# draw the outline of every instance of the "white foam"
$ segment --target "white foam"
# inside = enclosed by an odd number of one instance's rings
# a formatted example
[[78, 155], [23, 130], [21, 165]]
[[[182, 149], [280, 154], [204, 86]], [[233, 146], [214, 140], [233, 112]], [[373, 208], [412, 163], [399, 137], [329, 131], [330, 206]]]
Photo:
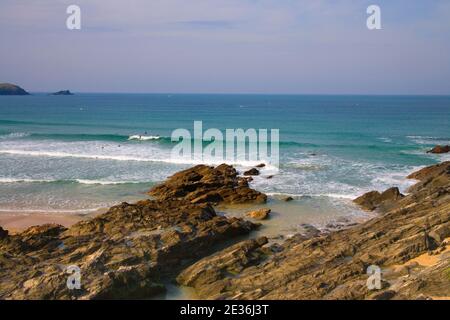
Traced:
[[82, 184], [93, 185], [113, 185], [128, 184], [132, 184], [147, 183], [147, 181], [116, 181], [100, 180], [78, 179], [70, 179], [66, 180], [58, 179], [41, 179], [19, 178], [0, 178], [0, 182], [5, 184], [10, 183], [41, 183], [64, 182], [74, 182]]
[[30, 209], [10, 208], [12, 209], [5, 208], [1, 208], [0, 211], [1, 212], [15, 213], [22, 214], [36, 213], [47, 214], [54, 214], [58, 213], [67, 214], [86, 214], [94, 212], [105, 209], [106, 208], [100, 207], [96, 208], [78, 209], [72, 210], [60, 209]]
[[295, 198], [312, 197], [326, 197], [340, 199], [348, 199], [352, 200], [358, 197], [358, 195], [348, 194], [335, 194], [331, 193], [319, 194], [303, 194], [283, 193], [269, 192], [265, 195], [272, 196], [287, 196]]
[[[219, 165], [223, 163], [227, 163], [231, 165], [236, 165], [244, 167], [253, 167], [264, 162], [258, 161], [226, 161], [226, 159], [217, 159], [219, 160], [211, 159], [192, 159], [185, 157], [181, 157], [177, 159], [169, 157], [163, 158], [149, 158], [126, 155], [91, 154], [73, 153], [58, 151], [38, 151], [34, 150], [0, 149], [0, 154], [5, 154], [26, 156], [43, 157], [66, 158], [79, 158], [99, 160], [129, 161], [146, 162], [159, 162], [173, 164], [187, 164], [196, 165], [200, 164], [213, 165]], [[277, 171], [277, 167], [266, 165], [266, 169], [270, 170]]]
[[77, 179], [73, 180], [81, 184], [94, 185], [112, 185], [129, 184], [133, 184], [146, 183], [143, 181], [113, 181], [95, 180]]
[[407, 136], [407, 138], [414, 142], [414, 143], [422, 145], [434, 145], [445, 144], [449, 144], [450, 142], [449, 140], [437, 137], [427, 136]]
[[12, 133], [4, 135], [0, 135], [0, 139], [2, 140], [11, 139], [17, 139], [29, 136], [29, 133], [19, 132], [14, 132], [16, 133]]
[[43, 179], [37, 179], [19, 178], [0, 178], [0, 183], [38, 183], [53, 182], [57, 180]]
[[388, 143], [392, 143], [392, 139], [387, 137], [379, 137], [378, 139], [383, 142]]
[[136, 135], [131, 135], [133, 136], [129, 136], [128, 140], [135, 140], [144, 141], [153, 140], [157, 140], [161, 138], [160, 136], [154, 136]]

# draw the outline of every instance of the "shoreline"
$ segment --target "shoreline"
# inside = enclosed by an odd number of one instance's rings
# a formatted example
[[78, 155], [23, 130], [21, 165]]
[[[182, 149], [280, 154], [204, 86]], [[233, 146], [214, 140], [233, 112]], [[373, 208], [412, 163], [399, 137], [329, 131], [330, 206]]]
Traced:
[[[305, 226], [309, 229], [313, 228], [325, 232], [329, 232], [327, 225], [342, 224], [352, 225], [362, 223], [375, 216], [354, 205], [351, 199], [343, 198], [331, 198], [321, 206], [317, 206], [317, 199], [312, 198], [298, 199], [287, 202], [281, 199], [289, 194], [278, 193], [274, 195], [268, 195], [267, 204], [220, 204], [215, 207], [217, 214], [230, 218], [234, 217], [252, 220], [246, 217], [246, 213], [263, 208], [267, 208], [272, 210], [270, 218], [264, 221], [262, 227], [249, 234], [249, 238], [254, 238], [260, 236], [265, 236], [274, 241], [284, 240], [295, 234], [304, 232]], [[47, 212], [39, 210], [28, 212], [8, 210], [0, 212], [0, 227], [12, 233], [22, 232], [28, 228], [48, 224], [57, 224], [68, 228], [81, 221], [85, 221], [107, 212], [110, 208], [102, 208], [94, 211], [88, 211], [84, 213], [68, 213], [64, 211]], [[327, 203], [332, 203], [338, 201], [349, 209], [346, 211], [341, 208], [326, 207]], [[149, 199], [143, 198], [139, 202]], [[118, 203], [112, 206], [121, 205]]]
[[[286, 217], [278, 216], [277, 210], [262, 218], [250, 214], [261, 210], [293, 205], [293, 201], [275, 200], [249, 186], [247, 178], [240, 176], [234, 167], [223, 164], [217, 167], [198, 166], [178, 172], [146, 193], [152, 197], [132, 204], [122, 203], [108, 209], [106, 213], [85, 215], [35, 214], [36, 220], [30, 219], [33, 214], [19, 215], [10, 214], [4, 221], [11, 226], [24, 226], [31, 223], [59, 220], [70, 228], [52, 224], [37, 225], [22, 232], [13, 232], [0, 228], [0, 248], [9, 254], [5, 257], [5, 274], [0, 277], [0, 297], [18, 299], [118, 299], [162, 297], [171, 298], [190, 298], [186, 292], [193, 292], [198, 299], [393, 299], [413, 299], [423, 296], [431, 298], [445, 298], [449, 295], [440, 285], [449, 269], [450, 203], [448, 188], [450, 181], [450, 161], [412, 172], [408, 177], [418, 181], [410, 190], [408, 195], [401, 194], [398, 188], [393, 187], [383, 192], [371, 191], [353, 201], [374, 216], [358, 223], [340, 220], [324, 231], [306, 223], [302, 224], [304, 232], [293, 229], [291, 234], [277, 239], [278, 233], [271, 237], [263, 230], [271, 223], [285, 221]], [[75, 294], [65, 287], [65, 281], [61, 281], [61, 267], [70, 263], [80, 266], [83, 271], [84, 286], [81, 292]], [[388, 289], [373, 293], [362, 284], [367, 280], [366, 266], [375, 265], [387, 270]], [[30, 264], [27, 258], [30, 253], [45, 260], [45, 264]], [[430, 285], [425, 289], [416, 286], [419, 280]], [[46, 274], [38, 271], [47, 266], [52, 266]], [[242, 212], [236, 215], [231, 214], [233, 208]], [[123, 279], [130, 284], [123, 288]]]
[[7, 230], [11, 233], [17, 233], [23, 231], [29, 227], [38, 226], [46, 224], [58, 224], [67, 228], [70, 227], [78, 222], [90, 219], [109, 210], [105, 208], [84, 214], [79, 214], [59, 212], [50, 213], [43, 211], [38, 211], [30, 213], [26, 212], [6, 211], [0, 213], [0, 227]]

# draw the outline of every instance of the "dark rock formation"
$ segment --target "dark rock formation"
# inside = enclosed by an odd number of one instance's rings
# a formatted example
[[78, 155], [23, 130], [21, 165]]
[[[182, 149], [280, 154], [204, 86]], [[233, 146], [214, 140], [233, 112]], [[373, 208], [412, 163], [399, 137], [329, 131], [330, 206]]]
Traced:
[[394, 187], [387, 190], [380, 194], [378, 191], [372, 191], [365, 194], [355, 199], [354, 202], [360, 206], [365, 210], [372, 211], [381, 207], [381, 206], [388, 207], [393, 202], [405, 196], [401, 194], [398, 188]]
[[73, 93], [72, 93], [68, 90], [61, 90], [63, 91], [59, 91], [51, 94], [52, 95], [73, 95]]
[[438, 145], [431, 149], [432, 150], [427, 151], [427, 153], [440, 154], [446, 153], [450, 152], [450, 145], [443, 146], [439, 145]]
[[28, 95], [30, 94], [20, 87], [16, 85], [8, 83], [0, 83], [0, 95]]
[[268, 242], [267, 238], [263, 238], [247, 240], [227, 248], [189, 267], [179, 274], [177, 278], [178, 282], [188, 286], [194, 287], [198, 289], [198, 293], [203, 296], [208, 296], [217, 289], [213, 285], [218, 281], [230, 275], [236, 275], [240, 273], [246, 268], [261, 262], [271, 251], [270, 247], [262, 248]]
[[[210, 252], [216, 244], [245, 234], [258, 226], [253, 223], [234, 218], [229, 219], [217, 215], [212, 207], [207, 204], [192, 204], [188, 201], [156, 201], [147, 200], [132, 204], [125, 203], [111, 208], [108, 212], [91, 220], [80, 222], [68, 229], [58, 225], [46, 225], [30, 228], [18, 234], [8, 236], [1, 228], [0, 233], [0, 299], [88, 299], [147, 298], [165, 290], [161, 282], [173, 278], [175, 271], [192, 259], [197, 259]], [[69, 290], [66, 284], [68, 278], [67, 267], [75, 265], [81, 269], [81, 289]]]
[[228, 204], [253, 203], [266, 203], [267, 196], [250, 188], [246, 178], [238, 177], [237, 171], [231, 166], [223, 164], [215, 168], [204, 165], [199, 165], [192, 168], [177, 173], [169, 178], [166, 182], [151, 189], [149, 194], [160, 200], [165, 200], [184, 199], [194, 203], [208, 203], [217, 204], [221, 203]]
[[243, 173], [244, 176], [258, 176], [260, 173], [258, 169], [254, 168], [253, 168], [249, 170], [248, 170]]
[[0, 227], [0, 240], [6, 238], [8, 235], [8, 231], [3, 229], [4, 228]]
[[[212, 299], [411, 299], [448, 297], [450, 293], [450, 253], [445, 254], [450, 247], [450, 243], [443, 240], [450, 238], [450, 161], [436, 166], [424, 169], [412, 175], [422, 181], [411, 189], [412, 193], [403, 198], [394, 188], [383, 194], [373, 194], [367, 198], [368, 207], [377, 207], [382, 215], [359, 225], [327, 234], [320, 234], [309, 228], [314, 233], [314, 237], [309, 239], [305, 236], [295, 236], [285, 242], [279, 250], [265, 251], [266, 257], [262, 260], [256, 248], [255, 258], [247, 267], [245, 263], [240, 263], [244, 268], [239, 274], [223, 272], [229, 264], [226, 258], [230, 253], [225, 250], [203, 259], [183, 271], [178, 278], [179, 283], [193, 286], [201, 297]], [[437, 254], [445, 252], [432, 266], [419, 265], [415, 268], [410, 268], [406, 276], [396, 268], [421, 255]], [[370, 290], [367, 285], [367, 268], [371, 265], [378, 265], [382, 270], [382, 290]], [[391, 201], [393, 204], [390, 209], [379, 208], [379, 201]], [[249, 254], [249, 250], [233, 255], [240, 257], [245, 262]], [[239, 246], [249, 246], [249, 243], [236, 244], [234, 249], [238, 250]], [[212, 272], [207, 266], [213, 265]]]

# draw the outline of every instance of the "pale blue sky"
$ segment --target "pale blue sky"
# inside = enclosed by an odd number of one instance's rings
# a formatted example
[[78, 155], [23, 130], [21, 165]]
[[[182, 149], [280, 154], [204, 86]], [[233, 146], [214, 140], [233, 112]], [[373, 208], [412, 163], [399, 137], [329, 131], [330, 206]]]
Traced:
[[[14, 82], [31, 91], [53, 91], [66, 88], [78, 92], [153, 92], [234, 93], [383, 94], [450, 94], [450, 0], [385, 0], [381, 1], [327, 0], [101, 0], [0, 0], [0, 82]], [[80, 5], [82, 12], [82, 29], [77, 31], [66, 30], [66, 7], [71, 4]], [[371, 4], [380, 5], [382, 12], [382, 30], [370, 31], [366, 28], [366, 7]]]

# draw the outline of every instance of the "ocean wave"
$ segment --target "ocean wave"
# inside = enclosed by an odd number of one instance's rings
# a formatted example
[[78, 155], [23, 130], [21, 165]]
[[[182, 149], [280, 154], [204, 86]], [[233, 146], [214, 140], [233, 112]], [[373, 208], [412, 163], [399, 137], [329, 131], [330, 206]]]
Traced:
[[77, 141], [98, 141], [119, 142], [123, 142], [135, 140], [146, 141], [157, 140], [161, 140], [164, 142], [171, 142], [170, 137], [155, 136], [133, 135], [111, 134], [51, 134], [53, 133], [46, 134], [38, 133], [30, 134], [30, 138], [34, 139], [45, 140], [50, 140]]
[[98, 207], [96, 208], [76, 209], [70, 210], [64, 209], [58, 210], [60, 209], [45, 209], [47, 208], [39, 209], [34, 209], [12, 208], [2, 208], [1, 207], [0, 212], [12, 213], [17, 214], [28, 214], [33, 213], [46, 214], [50, 215], [59, 213], [64, 214], [75, 214], [79, 215], [92, 213], [97, 211], [107, 209], [104, 207]]
[[115, 181], [95, 180], [77, 179], [73, 180], [77, 182], [77, 183], [91, 185], [113, 185], [132, 184], [143, 184], [148, 183], [150, 182], [142, 181]]
[[110, 185], [133, 184], [144, 184], [150, 182], [144, 181], [116, 181], [100, 180], [78, 179], [41, 179], [19, 178], [0, 178], [0, 183], [6, 184], [11, 183], [76, 183], [90, 185]]
[[273, 170], [277, 171], [276, 167], [271, 165], [263, 160], [259, 161], [248, 161], [244, 160], [228, 161], [224, 159], [214, 160], [216, 159], [205, 159], [203, 160], [189, 159], [181, 157], [177, 159], [165, 158], [146, 158], [127, 155], [117, 155], [85, 154], [61, 152], [26, 150], [3, 149], [5, 150], [0, 150], [0, 154], [5, 154], [25, 156], [42, 157], [65, 158], [75, 158], [99, 160], [124, 161], [149, 162], [156, 162], [183, 165], [196, 165], [200, 164], [213, 165], [219, 165], [225, 163], [232, 165], [241, 166], [246, 168], [256, 166], [264, 162], [266, 170]]
[[391, 138], [387, 137], [381, 137], [377, 138], [377, 139], [385, 143], [392, 143], [393, 141]]
[[21, 132], [13, 132], [8, 134], [0, 135], [0, 140], [13, 139], [18, 139], [29, 136], [30, 135], [29, 133]]
[[281, 167], [284, 168], [292, 168], [307, 171], [319, 171], [327, 169], [329, 166], [325, 164], [315, 163], [304, 163], [288, 162], [290, 163], [281, 164]]
[[450, 138], [441, 137], [425, 136], [408, 136], [405, 138], [407, 138], [417, 144], [424, 145], [432, 145], [445, 144], [449, 144], [450, 142]]
[[[76, 133], [23, 133], [19, 132], [17, 133], [13, 133], [2, 135], [0, 135], [0, 139], [11, 139], [28, 137], [32, 139], [39, 140], [85, 141], [110, 141], [115, 142], [138, 141], [152, 141], [162, 143], [172, 144], [179, 141], [173, 141], [171, 136], [150, 135], [130, 134], [132, 135], [106, 133], [102, 134]], [[292, 146], [316, 148], [321, 146], [316, 144], [293, 141], [280, 141], [278, 145], [288, 147]], [[220, 139], [216, 141], [225, 143], [233, 141], [232, 140]], [[203, 144], [207, 145], [212, 142], [208, 140], [201, 140]], [[192, 143], [197, 140], [194, 138], [185, 139]]]
[[55, 182], [59, 180], [43, 179], [38, 179], [20, 178], [0, 178], [0, 183], [46, 183]]
[[128, 140], [136, 140], [143, 141], [154, 140], [158, 140], [162, 138], [159, 136], [153, 136], [137, 135], [133, 135], [128, 137]]

